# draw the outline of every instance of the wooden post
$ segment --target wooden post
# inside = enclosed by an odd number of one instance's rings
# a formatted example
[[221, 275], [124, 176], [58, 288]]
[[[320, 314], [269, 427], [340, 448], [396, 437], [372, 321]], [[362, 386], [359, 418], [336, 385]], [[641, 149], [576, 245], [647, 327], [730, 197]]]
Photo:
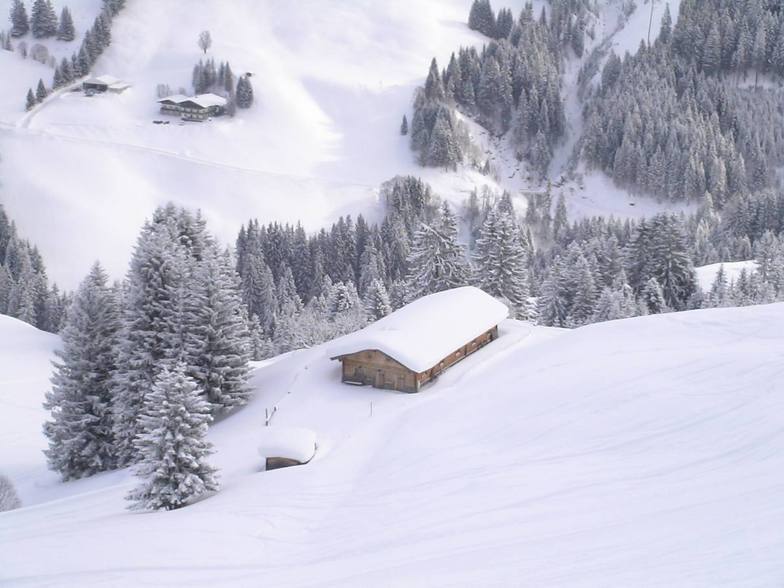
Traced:
[[374, 416], [373, 415], [373, 403], [374, 402], [370, 401], [370, 417]]

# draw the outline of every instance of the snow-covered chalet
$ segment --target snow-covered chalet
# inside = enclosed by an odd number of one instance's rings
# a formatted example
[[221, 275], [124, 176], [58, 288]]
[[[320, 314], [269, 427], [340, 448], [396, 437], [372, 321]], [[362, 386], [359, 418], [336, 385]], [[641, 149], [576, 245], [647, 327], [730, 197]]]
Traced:
[[448, 368], [497, 338], [499, 323], [507, 318], [508, 310], [505, 305], [476, 287], [462, 287], [429, 295], [415, 301], [359, 331], [335, 340], [328, 349], [331, 358], [342, 362], [342, 382], [409, 392], [417, 392]]

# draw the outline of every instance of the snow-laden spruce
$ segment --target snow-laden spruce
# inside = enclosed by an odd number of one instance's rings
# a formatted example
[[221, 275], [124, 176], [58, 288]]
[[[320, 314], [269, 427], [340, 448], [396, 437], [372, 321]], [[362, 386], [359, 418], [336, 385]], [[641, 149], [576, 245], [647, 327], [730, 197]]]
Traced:
[[154, 386], [146, 395], [139, 417], [139, 433], [134, 440], [134, 446], [139, 456], [139, 461], [134, 471], [142, 482], [128, 494], [132, 509], [172, 510], [184, 506], [191, 500], [218, 489], [216, 470], [205, 461], [211, 451], [211, 445], [205, 439], [211, 417], [209, 405], [192, 379], [187, 376], [185, 363], [179, 362], [171, 368], [163, 367], [157, 377]]
[[59, 360], [55, 364], [52, 389], [47, 395], [44, 407], [51, 411], [51, 421], [45, 422], [44, 431], [50, 446], [45, 452], [50, 468], [59, 472], [64, 480], [82, 477], [113, 468], [116, 464], [111, 403], [112, 395], [112, 375], [115, 369], [115, 345], [119, 323], [115, 292], [107, 283], [107, 275], [97, 262], [77, 291], [69, 308], [66, 324], [61, 334], [63, 346], [57, 353]]
[[186, 303], [188, 318], [193, 317], [194, 322], [188, 333], [185, 348], [189, 363], [188, 371], [205, 395], [214, 412], [244, 404], [248, 397], [247, 379], [249, 375], [250, 337], [245, 316], [241, 311], [241, 300], [238, 281], [229, 252], [219, 253], [215, 247], [209, 247], [200, 263], [196, 264], [192, 274], [193, 282]]
[[132, 463], [137, 457], [134, 440], [140, 431], [139, 414], [145, 398], [161, 369], [181, 360], [206, 397], [214, 413], [243, 404], [247, 397], [248, 363], [251, 343], [231, 258], [218, 250], [201, 217], [171, 206], [157, 210], [152, 220], [143, 229], [133, 256], [128, 277], [118, 354], [118, 366], [114, 379], [115, 388], [114, 407], [118, 458], [121, 465]]
[[515, 318], [525, 319], [530, 318], [528, 299], [527, 249], [522, 239], [522, 233], [511, 212], [498, 208], [490, 211], [482, 227], [476, 245], [475, 263], [476, 281], [480, 288], [492, 295], [507, 302], [511, 309]]
[[411, 300], [429, 294], [469, 284], [470, 273], [465, 252], [458, 240], [457, 222], [448, 204], [444, 203], [441, 208], [440, 215], [434, 223], [423, 224], [415, 234], [410, 254], [407, 261], [409, 266], [408, 293]]

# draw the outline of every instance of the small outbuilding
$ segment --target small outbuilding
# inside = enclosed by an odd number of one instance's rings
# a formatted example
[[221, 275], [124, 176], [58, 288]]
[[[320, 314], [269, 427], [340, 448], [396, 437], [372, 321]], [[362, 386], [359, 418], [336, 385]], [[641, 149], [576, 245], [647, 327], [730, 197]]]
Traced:
[[91, 78], [83, 82], [82, 87], [85, 93], [104, 93], [108, 92], [115, 93], [121, 93], [130, 88], [130, 84], [109, 75], [100, 76]]
[[508, 307], [476, 287], [462, 287], [429, 295], [415, 301], [359, 331], [335, 340], [328, 349], [331, 359], [342, 361], [342, 382], [408, 392], [418, 392], [422, 386], [438, 377], [443, 371], [498, 338], [498, 324], [508, 317]]
[[308, 429], [288, 427], [264, 427], [261, 432], [261, 438], [258, 451], [264, 462], [264, 470], [272, 470], [287, 467], [306, 464], [314, 457], [317, 447], [315, 433]]
[[180, 116], [183, 120], [194, 121], [204, 121], [214, 116], [219, 116], [225, 113], [228, 102], [226, 98], [210, 93], [190, 97], [179, 94], [166, 97], [159, 100], [161, 114], [167, 115]]

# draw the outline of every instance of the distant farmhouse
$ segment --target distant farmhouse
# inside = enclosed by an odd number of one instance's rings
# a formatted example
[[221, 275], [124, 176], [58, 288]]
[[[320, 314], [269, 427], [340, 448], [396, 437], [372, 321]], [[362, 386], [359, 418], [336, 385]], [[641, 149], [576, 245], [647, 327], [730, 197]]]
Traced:
[[94, 77], [87, 80], [83, 83], [82, 87], [85, 93], [89, 94], [110, 92], [113, 93], [121, 93], [132, 86], [128, 83], [124, 82], [112, 76], [106, 75]]
[[161, 114], [167, 115], [178, 116], [184, 120], [195, 121], [204, 121], [214, 116], [219, 116], [225, 113], [227, 103], [227, 99], [212, 93], [208, 93], [190, 97], [179, 94], [166, 97], [159, 100]]
[[498, 324], [509, 316], [507, 306], [475, 287], [463, 287], [433, 294], [417, 300], [361, 330], [338, 339], [328, 349], [331, 358], [342, 362], [342, 382], [408, 392], [419, 392], [422, 386], [436, 378], [445, 370], [494, 340], [498, 337]]

